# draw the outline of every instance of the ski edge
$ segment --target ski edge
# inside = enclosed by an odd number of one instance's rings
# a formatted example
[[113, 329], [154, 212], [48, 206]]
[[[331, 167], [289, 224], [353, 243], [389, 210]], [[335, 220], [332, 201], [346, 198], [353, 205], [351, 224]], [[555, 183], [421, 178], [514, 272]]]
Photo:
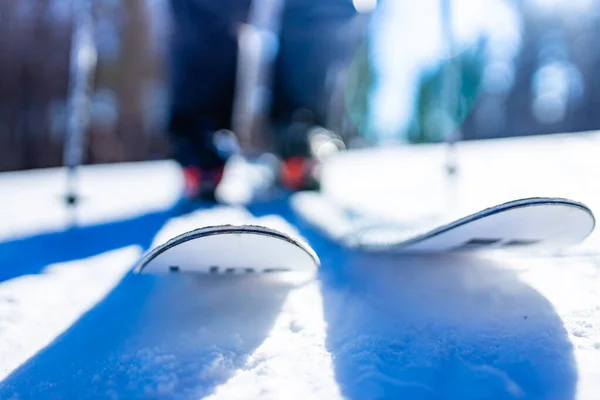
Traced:
[[216, 235], [237, 234], [249, 234], [262, 235], [288, 242], [298, 247], [308, 254], [314, 262], [317, 269], [320, 267], [320, 260], [315, 251], [311, 248], [309, 244], [302, 241], [282, 232], [264, 226], [247, 224], [249, 225], [217, 225], [204, 227], [185, 232], [170, 239], [166, 242], [148, 251], [135, 265], [132, 270], [134, 274], [138, 274], [142, 273], [146, 265], [160, 254], [182, 243], [198, 238]]
[[[582, 237], [581, 241], [585, 240], [594, 230], [596, 225], [596, 219], [593, 213], [589, 207], [582, 203], [571, 199], [556, 197], [530, 197], [516, 200], [512, 200], [501, 204], [485, 208], [480, 211], [471, 214], [412, 237], [396, 244], [389, 246], [388, 250], [401, 252], [406, 247], [418, 242], [432, 238], [438, 235], [466, 224], [489, 216], [513, 209], [552, 204], [579, 208], [588, 214], [592, 220], [592, 225], [589, 231]], [[348, 246], [363, 251], [380, 252], [384, 247], [369, 245], [353, 245], [348, 243], [349, 237], [345, 236], [342, 240]]]

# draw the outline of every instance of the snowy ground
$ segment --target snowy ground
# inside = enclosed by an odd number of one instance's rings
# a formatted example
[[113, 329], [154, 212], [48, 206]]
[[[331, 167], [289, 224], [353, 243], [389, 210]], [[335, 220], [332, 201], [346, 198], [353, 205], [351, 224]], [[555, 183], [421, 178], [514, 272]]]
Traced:
[[[476, 256], [410, 257], [371, 256], [343, 250], [319, 232], [336, 229], [335, 223], [300, 195], [246, 207], [223, 206], [201, 209], [179, 216], [173, 207], [180, 184], [177, 169], [169, 162], [87, 167], [80, 176], [84, 198], [77, 215], [70, 215], [60, 206], [65, 172], [58, 170], [0, 174], [0, 365], [0, 398], [145, 398], [276, 399], [487, 398], [600, 399], [600, 249], [596, 233], [582, 245], [554, 257], [517, 256], [500, 253]], [[443, 176], [444, 150], [437, 146], [358, 151], [334, 159], [325, 170], [324, 197], [373, 218], [409, 222], [468, 212], [520, 196], [561, 196], [583, 201], [600, 214], [599, 165], [595, 160], [600, 139], [596, 134], [502, 140], [459, 145], [460, 170], [452, 185]], [[188, 228], [227, 222], [262, 223], [305, 236], [321, 257], [322, 269], [316, 276], [162, 277], [131, 275], [128, 270], [144, 250]]]

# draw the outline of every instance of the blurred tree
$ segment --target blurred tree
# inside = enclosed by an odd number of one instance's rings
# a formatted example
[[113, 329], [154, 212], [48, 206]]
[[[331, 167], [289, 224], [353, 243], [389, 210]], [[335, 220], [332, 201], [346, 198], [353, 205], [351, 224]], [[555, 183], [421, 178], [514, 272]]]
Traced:
[[[484, 61], [482, 45], [474, 49], [460, 54], [449, 60], [445, 60], [439, 67], [432, 72], [422, 75], [417, 95], [415, 114], [408, 133], [408, 140], [412, 143], [423, 143], [443, 141], [456, 130], [460, 128], [474, 106], [478, 97], [480, 88]], [[455, 99], [448, 101], [447, 86], [453, 91], [457, 90]], [[447, 79], [457, 79], [449, 85]], [[455, 70], [450, 74], [446, 73], [448, 69]]]
[[[596, 46], [596, 39], [600, 33], [600, 2], [553, 2], [553, 9], [541, 10], [541, 2], [506, 0], [520, 18], [520, 52], [508, 61], [512, 74], [506, 91], [499, 94], [486, 91], [482, 85], [489, 62], [485, 49], [480, 48], [462, 54], [450, 64], [460, 66], [460, 102], [444, 111], [444, 101], [441, 94], [448, 64], [441, 63], [435, 72], [427, 71], [421, 76], [416, 98], [416, 111], [408, 133], [411, 142], [438, 141], [459, 125], [465, 139], [594, 129], [600, 127], [600, 79], [596, 76], [600, 66], [600, 47]], [[74, 0], [0, 0], [0, 170], [35, 168], [61, 165], [66, 128], [66, 110], [72, 23], [71, 5]], [[166, 109], [161, 45], [152, 32], [168, 15], [158, 0], [94, 0], [99, 56], [86, 161], [90, 163], [153, 159], [167, 156], [165, 136], [159, 121]], [[351, 128], [371, 139], [375, 104], [370, 103], [370, 93], [377, 76], [368, 44], [361, 48], [344, 77], [346, 82], [334, 94], [334, 122], [344, 131]], [[565, 113], [540, 120], [540, 110], [536, 110], [536, 101], [540, 101], [539, 87], [548, 84], [560, 88]]]
[[[342, 114], [350, 118], [349, 125], [353, 126], [352, 132], [346, 133], [346, 136], [352, 136], [359, 134], [368, 140], [372, 140], [371, 133], [369, 127], [370, 117], [370, 94], [374, 84], [375, 75], [372, 62], [369, 43], [367, 42], [360, 47], [352, 61], [345, 76], [345, 108], [346, 112]], [[340, 131], [348, 130], [348, 128], [340, 127]]]
[[148, 52], [148, 22], [145, 2], [137, 0], [122, 0], [125, 17], [123, 27], [120, 65], [121, 69], [117, 81], [117, 91], [120, 104], [118, 126], [120, 139], [123, 145], [123, 150], [129, 160], [142, 160], [146, 158], [148, 153], [148, 144], [144, 130], [142, 100], [145, 85], [148, 81], [150, 58]]
[[24, 0], [17, 2], [0, 2], [0, 165], [0, 169], [34, 168], [58, 165], [61, 161], [62, 138], [50, 134], [49, 125], [50, 119], [49, 106], [56, 98], [65, 98], [68, 75], [68, 48], [70, 29], [69, 24], [59, 23], [50, 17], [49, 0], [37, 1]]

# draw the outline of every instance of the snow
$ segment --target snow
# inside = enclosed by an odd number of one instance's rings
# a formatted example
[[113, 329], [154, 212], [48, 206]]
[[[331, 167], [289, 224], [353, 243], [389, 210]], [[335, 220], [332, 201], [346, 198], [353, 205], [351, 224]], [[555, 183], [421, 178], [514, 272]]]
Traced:
[[[315, 205], [306, 194], [248, 205], [205, 207], [183, 214], [177, 212], [176, 197], [181, 184], [175, 165], [171, 161], [86, 167], [79, 177], [85, 196], [74, 227], [60, 203], [65, 175], [61, 169], [0, 174], [0, 208], [3, 212], [0, 237], [0, 398], [102, 398], [317, 399], [445, 398], [468, 399], [495, 398], [594, 399], [600, 396], [600, 279], [597, 232], [584, 243], [555, 257], [523, 256], [494, 253], [477, 256], [398, 257], [366, 254], [342, 249], [320, 232], [343, 233], [353, 228], [347, 220]], [[581, 201], [600, 211], [597, 180], [600, 167], [594, 161], [600, 138], [596, 133], [462, 143], [458, 146], [460, 168], [454, 184], [443, 177], [444, 148], [439, 146], [362, 150], [343, 154], [326, 165], [322, 199], [354, 209], [358, 220], [398, 221], [409, 227], [419, 220], [469, 212], [520, 196], [562, 196]], [[303, 237], [316, 249], [323, 265], [318, 275], [295, 274], [252, 276], [147, 276], [130, 274], [130, 269], [142, 252], [188, 229], [222, 223], [259, 223]]]
[[49, 265], [42, 272], [43, 276], [26, 275], [4, 282], [0, 288], [0, 333], [3, 339], [0, 343], [0, 352], [3, 356], [3, 361], [0, 365], [0, 376], [4, 378], [14, 368], [46, 346], [59, 334], [63, 332], [114, 288], [132, 264], [141, 254], [139, 247], [132, 246], [125, 248], [107, 252], [100, 255], [74, 261]]
[[[177, 202], [178, 190], [183, 185], [175, 163], [162, 161], [98, 166], [88, 166], [79, 172], [77, 181], [81, 199], [78, 211], [74, 216], [63, 206], [66, 193], [66, 170], [62, 168], [3, 173], [0, 180], [0, 187], [3, 223], [0, 227], [0, 240], [10, 240], [43, 232], [60, 231], [70, 227], [74, 218], [79, 225], [88, 226], [147, 214], [152, 211], [165, 209]], [[29, 210], [14, 215], [15, 210]]]

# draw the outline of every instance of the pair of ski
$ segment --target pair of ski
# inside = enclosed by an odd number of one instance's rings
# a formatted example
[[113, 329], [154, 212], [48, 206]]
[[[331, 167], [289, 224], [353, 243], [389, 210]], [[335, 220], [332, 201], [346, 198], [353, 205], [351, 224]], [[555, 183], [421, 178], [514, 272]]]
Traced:
[[[342, 218], [339, 207], [330, 206], [320, 210], [313, 221], [309, 215], [303, 217], [341, 245], [368, 252], [406, 254], [430, 254], [452, 252], [468, 252], [495, 249], [555, 251], [580, 242], [592, 232], [596, 221], [588, 206], [572, 200], [560, 198], [525, 198], [497, 205], [445, 224], [427, 228], [419, 232], [408, 232], [398, 225], [381, 223], [360, 227], [347, 224], [347, 228], [336, 232], [327, 232], [326, 224], [318, 224], [319, 216], [338, 214]], [[318, 256], [309, 245], [284, 233], [264, 226], [246, 225], [223, 225], [199, 228], [180, 235], [149, 251], [135, 267], [135, 272], [159, 274], [164, 273], [197, 273], [220, 274], [265, 273], [288, 271], [309, 271], [317, 269], [320, 264]], [[316, 199], [323, 198], [315, 193]]]

